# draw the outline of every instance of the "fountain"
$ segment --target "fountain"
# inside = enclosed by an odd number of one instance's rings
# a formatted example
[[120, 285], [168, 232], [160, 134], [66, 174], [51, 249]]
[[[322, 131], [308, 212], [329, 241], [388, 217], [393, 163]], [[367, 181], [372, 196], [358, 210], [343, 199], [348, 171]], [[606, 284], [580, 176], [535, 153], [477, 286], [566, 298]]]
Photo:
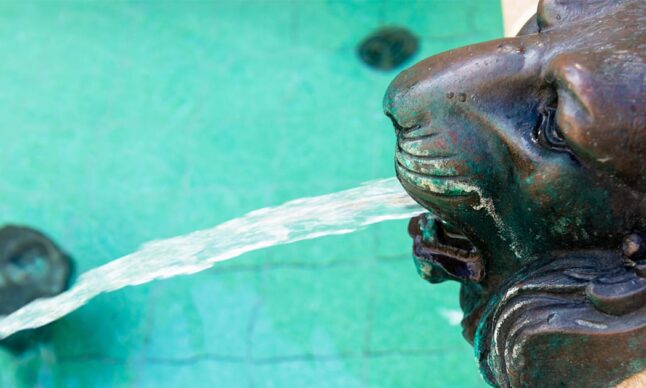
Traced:
[[[495, 386], [579, 385], [596, 386], [638, 381], [646, 366], [644, 335], [646, 328], [646, 236], [643, 91], [644, 79], [643, 33], [626, 26], [640, 26], [646, 7], [637, 0], [586, 3], [566, 1], [542, 1], [537, 13], [516, 37], [470, 46], [433, 57], [400, 74], [388, 90], [384, 107], [397, 133], [396, 170], [405, 192], [394, 178], [372, 182], [361, 187], [319, 197], [299, 199], [274, 208], [261, 209], [206, 230], [147, 244], [137, 251], [82, 274], [72, 288], [52, 298], [36, 300], [0, 320], [1, 339], [23, 330], [40, 327], [69, 313], [99, 294], [174, 276], [195, 273], [250, 251], [328, 235], [349, 233], [375, 222], [413, 217], [409, 226], [418, 273], [431, 284], [448, 280], [460, 282], [464, 337], [473, 344], [484, 378]], [[398, 37], [392, 30], [368, 40], [362, 58], [377, 68], [388, 69], [397, 61], [376, 54], [375, 47], [397, 48]], [[404, 53], [413, 54], [418, 46], [410, 44]]]

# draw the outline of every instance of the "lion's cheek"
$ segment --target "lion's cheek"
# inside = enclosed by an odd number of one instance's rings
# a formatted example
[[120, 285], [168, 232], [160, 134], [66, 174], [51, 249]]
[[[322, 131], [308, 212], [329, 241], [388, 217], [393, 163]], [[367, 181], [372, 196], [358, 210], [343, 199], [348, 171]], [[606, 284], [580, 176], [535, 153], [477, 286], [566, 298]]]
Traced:
[[568, 214], [562, 208], [572, 200], [577, 197], [577, 191], [581, 188], [577, 186], [578, 180], [558, 166], [544, 166], [543, 168], [525, 179], [525, 191], [528, 203], [539, 204], [541, 209], [551, 209], [547, 216], [556, 218], [550, 221], [556, 221], [559, 217], [559, 213]]

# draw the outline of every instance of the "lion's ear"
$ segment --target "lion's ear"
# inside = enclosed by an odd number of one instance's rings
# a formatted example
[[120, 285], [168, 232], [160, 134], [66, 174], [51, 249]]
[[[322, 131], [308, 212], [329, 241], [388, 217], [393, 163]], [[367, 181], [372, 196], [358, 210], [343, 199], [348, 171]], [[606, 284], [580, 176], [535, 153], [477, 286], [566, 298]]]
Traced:
[[596, 15], [608, 8], [624, 2], [624, 0], [616, 0], [612, 1], [604, 0], [540, 0], [538, 7], [537, 18], [538, 26], [541, 31], [560, 25], [567, 24]]
[[602, 50], [593, 52], [572, 52], [558, 56], [549, 63], [546, 78], [556, 90], [558, 97], [556, 113], [556, 122], [564, 138], [580, 160], [595, 170], [617, 176], [630, 186], [646, 193], [646, 95], [643, 89], [645, 68], [638, 53], [630, 50]]

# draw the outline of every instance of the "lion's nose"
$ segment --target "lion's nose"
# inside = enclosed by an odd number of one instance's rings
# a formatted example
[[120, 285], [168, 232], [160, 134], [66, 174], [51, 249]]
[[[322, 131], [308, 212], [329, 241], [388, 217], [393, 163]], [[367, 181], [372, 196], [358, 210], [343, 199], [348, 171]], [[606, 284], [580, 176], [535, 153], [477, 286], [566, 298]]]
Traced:
[[507, 103], [512, 104], [517, 100], [519, 95], [526, 94], [532, 80], [536, 80], [541, 68], [536, 46], [533, 42], [538, 37], [519, 37], [492, 41], [453, 50], [426, 59], [399, 74], [388, 88], [384, 97], [384, 112], [392, 120], [396, 130], [401, 131], [419, 124], [426, 126], [432, 121], [440, 122], [455, 111], [448, 108], [453, 107], [461, 111], [494, 110]]
[[398, 136], [401, 132], [403, 129], [403, 128], [398, 122], [395, 118], [390, 112], [386, 111], [385, 113], [386, 115], [391, 121], [393, 125], [395, 132], [396, 135]]
[[419, 103], [415, 97], [411, 95], [411, 89], [415, 86], [417, 74], [411, 68], [400, 73], [390, 84], [385, 94], [383, 102], [383, 109], [385, 114], [392, 122], [395, 129], [396, 133], [400, 133], [406, 129], [414, 126], [416, 118], [414, 114], [415, 110], [415, 104]]
[[395, 117], [395, 116], [388, 112], [386, 112], [386, 116], [390, 119], [393, 125], [393, 127], [395, 131], [395, 135], [399, 137], [402, 134], [415, 128], [415, 126], [404, 127]]
[[397, 108], [394, 102], [400, 99], [392, 97], [395, 93], [390, 89], [393, 89], [392, 84], [387, 91], [385, 96], [383, 105], [384, 113], [391, 121], [395, 130], [395, 133], [398, 134], [403, 130], [403, 127], [399, 120], [397, 113]]

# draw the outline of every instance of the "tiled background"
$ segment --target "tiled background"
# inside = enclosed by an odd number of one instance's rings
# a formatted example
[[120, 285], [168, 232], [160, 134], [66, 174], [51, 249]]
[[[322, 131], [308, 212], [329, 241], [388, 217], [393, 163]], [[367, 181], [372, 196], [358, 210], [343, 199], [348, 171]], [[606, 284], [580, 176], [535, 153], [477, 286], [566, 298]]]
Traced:
[[[396, 72], [373, 72], [356, 59], [355, 45], [380, 25], [405, 25], [421, 37], [421, 51], [415, 60], [450, 48], [502, 36], [501, 10], [498, 0], [340, 1], [221, 0], [217, 1], [0, 2], [0, 172], [0, 223], [25, 223], [47, 232], [76, 258], [79, 273], [130, 252], [146, 241], [206, 228], [254, 209], [306, 195], [317, 195], [351, 187], [370, 179], [392, 176], [394, 138], [391, 126], [381, 113], [382, 94]], [[460, 336], [457, 285], [428, 286], [415, 274], [404, 221], [377, 225], [352, 235], [329, 237], [249, 254], [199, 274], [126, 289], [100, 297], [52, 326], [53, 340], [18, 357], [0, 350], [0, 382], [3, 387], [304, 387], [308, 386], [335, 387], [473, 387], [482, 385], [470, 348]]]

